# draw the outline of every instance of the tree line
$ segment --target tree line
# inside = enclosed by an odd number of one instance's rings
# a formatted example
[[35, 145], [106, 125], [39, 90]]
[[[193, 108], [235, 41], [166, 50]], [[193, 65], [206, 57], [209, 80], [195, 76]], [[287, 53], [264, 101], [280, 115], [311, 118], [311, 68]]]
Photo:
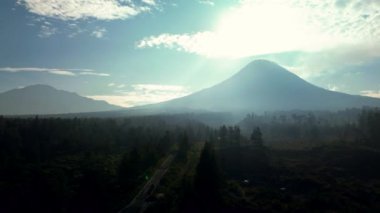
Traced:
[[37, 212], [108, 212], [116, 211], [128, 203], [143, 183], [149, 178], [158, 162], [170, 152], [178, 150], [182, 152], [194, 141], [201, 141], [210, 129], [198, 122], [190, 121], [178, 123], [174, 118], [149, 117], [118, 119], [101, 119], [91, 118], [87, 119], [33, 118], [22, 119], [0, 117], [0, 212], [16, 212], [33, 210]]

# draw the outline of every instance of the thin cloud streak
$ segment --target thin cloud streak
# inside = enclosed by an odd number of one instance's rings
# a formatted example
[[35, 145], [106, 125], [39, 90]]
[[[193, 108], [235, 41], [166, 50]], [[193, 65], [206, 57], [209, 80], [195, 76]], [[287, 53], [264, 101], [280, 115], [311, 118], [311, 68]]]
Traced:
[[361, 95], [370, 97], [379, 98], [380, 98], [380, 90], [377, 91], [373, 90], [365, 90], [360, 92], [361, 94]]
[[47, 68], [27, 67], [17, 67], [19, 68], [11, 67], [0, 67], [0, 72], [18, 73], [21, 72], [29, 72], [46, 73], [64, 76], [74, 76], [87, 75], [105, 77], [110, 76], [110, 74], [106, 73], [99, 73], [94, 71], [90, 69], [67, 69]]

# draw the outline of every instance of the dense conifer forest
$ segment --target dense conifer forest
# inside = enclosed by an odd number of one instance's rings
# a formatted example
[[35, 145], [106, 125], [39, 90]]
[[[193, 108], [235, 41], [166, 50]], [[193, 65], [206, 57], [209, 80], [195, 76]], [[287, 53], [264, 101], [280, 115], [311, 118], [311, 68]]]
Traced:
[[248, 212], [255, 211], [264, 212], [345, 211], [366, 212], [380, 209], [380, 130], [380, 111], [372, 109], [333, 112], [280, 112], [260, 114], [250, 114], [234, 125], [208, 126], [198, 120], [196, 115], [169, 115], [120, 118], [20, 118], [0, 117], [0, 212], [117, 212], [129, 204], [144, 185], [160, 167], [168, 156], [173, 155], [174, 159], [157, 185], [148, 192], [149, 196], [141, 206], [147, 212]]

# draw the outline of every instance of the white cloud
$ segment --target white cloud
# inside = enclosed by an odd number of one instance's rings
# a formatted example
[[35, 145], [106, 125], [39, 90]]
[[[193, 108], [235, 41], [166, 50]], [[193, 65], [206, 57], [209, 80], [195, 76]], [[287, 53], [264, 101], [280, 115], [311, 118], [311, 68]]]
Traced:
[[377, 90], [366, 90], [359, 92], [362, 94], [360, 95], [367, 96], [376, 98], [380, 98], [380, 90], [376, 91]]
[[[69, 38], [73, 38], [78, 35], [85, 33], [89, 32], [88, 31], [88, 29], [84, 28], [79, 25], [79, 23], [75, 22], [71, 22], [73, 23], [68, 23], [67, 26], [68, 36]], [[91, 33], [95, 31], [98, 28], [96, 28], [89, 34], [92, 35]]]
[[51, 24], [45, 24], [50, 22], [46, 22], [40, 26], [40, 31], [38, 35], [38, 36], [42, 38], [46, 38], [51, 36], [57, 33], [58, 32], [58, 28], [51, 26]]
[[151, 84], [135, 84], [131, 87], [135, 89], [134, 90], [142, 91], [146, 91], [150, 92], [154, 91], [156, 92], [160, 92], [164, 91], [165, 92], [169, 91], [174, 92], [180, 92], [184, 91], [184, 87], [183, 86], [175, 85], [169, 85]]
[[155, 4], [156, 6], [156, 1], [154, 0], [142, 0], [143, 3], [154, 6]]
[[[46, 38], [59, 33], [66, 33], [69, 38], [72, 38], [80, 34], [84, 33], [97, 38], [102, 38], [107, 31], [105, 28], [97, 27], [94, 29], [88, 29], [88, 25], [82, 25], [79, 23], [91, 23], [93, 19], [106, 21], [115, 20], [123, 20], [131, 18], [140, 14], [148, 12], [154, 9], [158, 9], [158, 3], [154, 0], [17, 0], [15, 4], [22, 6], [30, 13], [35, 14], [28, 25], [34, 26], [38, 25], [40, 29], [38, 36], [42, 38]], [[59, 23], [59, 29], [55, 24]]]
[[133, 1], [117, 0], [47, 0], [18, 0], [17, 3], [23, 6], [30, 12], [41, 16], [53, 18], [63, 20], [76, 20], [92, 18], [100, 20], [106, 20], [127, 19], [131, 17], [135, 16], [143, 12], [149, 11], [150, 7], [146, 5], [151, 5], [154, 1], [150, 0], [146, 0], [145, 5], [139, 5], [135, 4]]
[[[156, 103], [165, 101], [184, 96], [190, 93], [188, 89], [182, 86], [176, 85], [169, 85], [147, 84], [135, 84], [131, 86], [131, 90], [120, 91], [115, 95], [103, 95], [87, 96], [91, 98], [98, 100], [103, 100], [113, 104], [125, 107], [129, 107], [142, 105]], [[112, 87], [117, 87], [117, 85], [112, 83], [111, 84], [107, 84]]]
[[71, 72], [72, 71], [62, 70], [51, 69], [46, 71], [49, 73], [59, 75], [75, 76], [75, 73]]
[[1, 69], [0, 67], [0, 72], [8, 72], [12, 73], [25, 72], [44, 72], [52, 74], [70, 76], [75, 76], [75, 73], [69, 70], [56, 69], [44, 68], [26, 67], [15, 68], [13, 67], [2, 67]]
[[123, 107], [131, 107], [134, 106], [129, 103], [134, 101], [132, 100], [136, 100], [132, 97], [125, 96], [119, 95], [94, 95], [90, 96], [87, 96], [87, 97], [95, 100], [99, 100], [106, 101], [107, 103]]
[[328, 84], [328, 90], [333, 91], [338, 91], [339, 89], [339, 87], [335, 85], [331, 84]]
[[162, 47], [210, 57], [231, 57], [231, 58], [298, 50], [307, 51], [317, 51], [341, 46], [360, 45], [364, 43], [368, 45], [377, 45], [380, 37], [380, 1], [368, 0], [349, 0], [345, 1], [337, 0], [322, 1], [312, 0], [307, 1], [301, 0], [280, 1], [276, 0], [244, 0], [236, 7], [224, 14], [215, 29], [200, 32], [183, 34], [163, 34], [144, 38], [137, 43], [137, 48]]
[[109, 87], [113, 87], [116, 88], [121, 89], [127, 86], [124, 84], [110, 83], [106, 85]]
[[107, 73], [101, 73], [89, 71], [85, 71], [83, 72], [79, 72], [78, 75], [87, 75], [94, 76], [107, 77], [111, 75]]
[[105, 28], [101, 28], [99, 27], [95, 29], [91, 34], [91, 36], [98, 38], [103, 38], [107, 31]]
[[214, 6], [215, 4], [216, 3], [212, 0], [199, 0], [199, 3], [204, 4], [211, 6]]
[[224, 52], [218, 52], [218, 48], [224, 48], [221, 46], [218, 47], [219, 43], [216, 39], [215, 33], [209, 32], [200, 32], [193, 34], [162, 34], [158, 36], [153, 36], [145, 38], [138, 43], [137, 46], [138, 48], [153, 47], [163, 47], [176, 50], [181, 51], [203, 55], [210, 56], [217, 56], [220, 54], [224, 54]]
[[21, 72], [31, 72], [46, 73], [58, 75], [67, 76], [91, 75], [96, 76], [101, 76], [105, 77], [106, 76], [110, 76], [109, 74], [105, 73], [99, 73], [94, 71], [90, 69], [68, 69], [48, 68], [26, 67], [0, 67], [0, 72], [18, 73]]

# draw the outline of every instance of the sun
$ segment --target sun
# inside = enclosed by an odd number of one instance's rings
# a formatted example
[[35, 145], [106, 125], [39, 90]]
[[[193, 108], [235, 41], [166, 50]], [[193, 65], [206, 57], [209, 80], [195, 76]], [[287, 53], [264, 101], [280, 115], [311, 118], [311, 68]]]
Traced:
[[317, 35], [317, 32], [308, 26], [307, 19], [307, 11], [297, 8], [293, 8], [289, 5], [277, 3], [246, 3], [223, 14], [219, 22], [216, 27], [215, 33], [216, 43], [224, 45], [219, 47], [213, 47], [218, 53], [222, 52], [233, 57], [239, 57], [257, 54], [263, 54], [284, 51], [289, 51], [297, 49], [303, 49], [312, 48], [314, 44], [310, 43], [310, 40]]

